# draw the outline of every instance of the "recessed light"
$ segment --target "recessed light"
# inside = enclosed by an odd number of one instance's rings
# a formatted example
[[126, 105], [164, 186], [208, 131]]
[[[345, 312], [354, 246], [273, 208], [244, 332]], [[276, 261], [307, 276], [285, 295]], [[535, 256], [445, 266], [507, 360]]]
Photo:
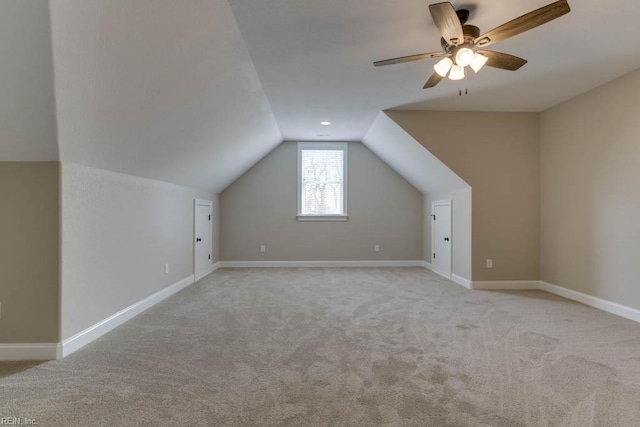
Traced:
[[324, 126], [328, 126], [332, 124], [331, 123], [330, 121], [323, 121], [319, 123]]

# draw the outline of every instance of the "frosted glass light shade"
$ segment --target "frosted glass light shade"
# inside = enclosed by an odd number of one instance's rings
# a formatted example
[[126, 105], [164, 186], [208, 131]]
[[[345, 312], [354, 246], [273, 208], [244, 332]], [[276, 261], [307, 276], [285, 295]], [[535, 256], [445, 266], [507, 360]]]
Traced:
[[456, 54], [455, 61], [457, 65], [464, 67], [470, 65], [474, 58], [474, 52], [470, 49], [465, 47], [458, 50]]
[[441, 77], [445, 77], [451, 68], [453, 64], [453, 62], [450, 58], [446, 57], [444, 58], [434, 65], [434, 69]]
[[452, 80], [460, 80], [464, 78], [465, 76], [464, 67], [457, 65], [453, 65], [449, 74], [449, 79]]
[[485, 64], [488, 60], [488, 57], [478, 53], [475, 53], [473, 60], [470, 64], [470, 67], [477, 73]]

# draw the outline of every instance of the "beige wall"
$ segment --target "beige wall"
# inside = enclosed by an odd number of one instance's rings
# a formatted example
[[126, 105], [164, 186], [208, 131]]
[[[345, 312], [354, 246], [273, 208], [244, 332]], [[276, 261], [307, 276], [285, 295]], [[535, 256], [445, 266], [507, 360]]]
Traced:
[[432, 202], [440, 200], [452, 200], [452, 235], [451, 239], [452, 247], [452, 273], [466, 279], [471, 280], [472, 274], [472, 188], [467, 188], [448, 192], [431, 193], [424, 195], [424, 224], [423, 259], [431, 263], [432, 261], [432, 220], [431, 216], [432, 210]]
[[[214, 215], [218, 213], [216, 195], [175, 185], [72, 164], [64, 163], [62, 167], [62, 260], [62, 339], [66, 339], [128, 306], [193, 274], [193, 198], [214, 200]], [[170, 274], [164, 274], [164, 263], [170, 263]]]
[[[220, 238], [222, 261], [354, 260], [422, 260], [422, 196], [419, 192], [360, 143], [349, 143], [348, 164], [348, 208], [349, 220], [345, 222], [301, 222], [296, 220], [297, 206], [297, 146], [295, 142], [284, 142], [223, 192], [220, 197], [222, 228]], [[267, 245], [267, 251], [260, 254], [260, 245]], [[374, 244], [380, 245], [381, 252], [374, 252]]]
[[59, 311], [60, 247], [59, 226], [60, 220], [59, 197], [59, 164], [54, 162], [31, 163], [23, 162], [0, 162], [0, 301], [2, 305], [2, 316], [0, 320], [0, 343], [54, 343], [59, 341]]
[[640, 309], [640, 130], [638, 123], [640, 115], [640, 69], [542, 113], [541, 121], [541, 279], [550, 283]]
[[[538, 280], [539, 273], [539, 115], [531, 113], [481, 113], [414, 111], [387, 111], [388, 115], [471, 186], [473, 190], [473, 239], [472, 243], [473, 257], [472, 270], [473, 280]], [[486, 269], [485, 259], [493, 259], [493, 269]]]

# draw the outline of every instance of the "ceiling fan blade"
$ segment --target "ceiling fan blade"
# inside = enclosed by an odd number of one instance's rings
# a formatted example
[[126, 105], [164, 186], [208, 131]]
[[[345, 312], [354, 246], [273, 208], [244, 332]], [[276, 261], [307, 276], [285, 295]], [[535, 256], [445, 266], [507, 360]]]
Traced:
[[490, 67], [513, 71], [516, 71], [528, 62], [527, 60], [509, 54], [492, 51], [477, 50], [477, 53], [481, 54], [487, 57], [488, 59], [485, 65]]
[[428, 80], [423, 87], [423, 89], [426, 89], [431, 88], [437, 85], [444, 77], [440, 76], [439, 74], [434, 72]]
[[560, 0], [526, 14], [504, 24], [480, 36], [474, 40], [474, 43], [481, 47], [484, 47], [497, 42], [504, 40], [522, 33], [551, 21], [570, 12], [570, 8], [567, 0]]
[[401, 63], [419, 60], [437, 57], [448, 56], [450, 53], [442, 52], [434, 52], [430, 53], [426, 53], [407, 56], [390, 59], [379, 61], [373, 62], [374, 66], [381, 66]]
[[464, 41], [464, 35], [462, 25], [458, 16], [454, 8], [450, 2], [444, 2], [429, 5], [429, 9], [433, 20], [440, 32], [443, 38], [452, 45], [462, 44]]

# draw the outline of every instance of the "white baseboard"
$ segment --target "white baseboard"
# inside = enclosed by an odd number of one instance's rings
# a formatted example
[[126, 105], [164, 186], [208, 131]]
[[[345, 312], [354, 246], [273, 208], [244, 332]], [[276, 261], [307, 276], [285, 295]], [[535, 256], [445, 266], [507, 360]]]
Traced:
[[195, 280], [196, 282], [206, 276], [214, 272], [219, 268], [220, 268], [220, 262], [215, 262], [217, 263], [212, 264], [208, 269], [199, 274], [195, 276]]
[[418, 260], [391, 260], [373, 261], [365, 260], [363, 261], [222, 261], [218, 263], [220, 268], [257, 268], [255, 267], [269, 268], [273, 267], [286, 268], [315, 267], [423, 267], [422, 261]]
[[640, 323], [640, 310], [596, 297], [572, 290], [542, 281], [539, 284], [539, 289], [573, 300], [577, 301], [584, 304]]
[[528, 280], [526, 281], [473, 281], [471, 284], [471, 289], [478, 290], [539, 290], [539, 281], [535, 280]]
[[0, 344], [0, 361], [14, 361], [37, 360], [51, 360], [59, 358], [61, 354], [61, 346], [57, 343], [17, 343], [13, 344]]
[[433, 269], [432, 268], [432, 264], [427, 261], [423, 260], [421, 263], [423, 267], [429, 270]]
[[193, 274], [192, 275], [150, 296], [143, 299], [84, 330], [62, 342], [62, 350], [59, 357], [65, 357], [85, 346], [100, 337], [156, 304], [180, 291], [195, 282]]
[[456, 283], [468, 289], [472, 289], [472, 282], [471, 280], [455, 274], [451, 274], [451, 280]]

